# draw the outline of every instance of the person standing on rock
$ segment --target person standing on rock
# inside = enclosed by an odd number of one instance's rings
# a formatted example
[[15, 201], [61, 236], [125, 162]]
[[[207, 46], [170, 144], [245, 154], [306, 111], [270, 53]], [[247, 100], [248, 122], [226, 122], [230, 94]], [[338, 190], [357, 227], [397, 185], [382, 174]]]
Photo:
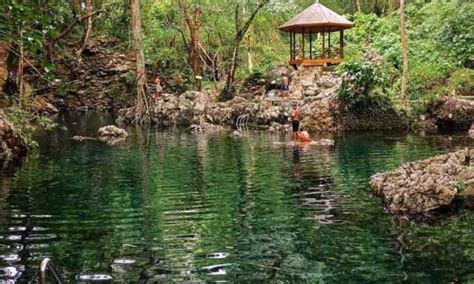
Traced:
[[284, 97], [289, 97], [290, 93], [289, 82], [289, 78], [283, 73], [282, 72], [281, 83], [281, 96]]
[[298, 140], [299, 131], [300, 129], [301, 113], [299, 107], [297, 103], [293, 103], [292, 107], [291, 116], [292, 126], [293, 134], [293, 138], [295, 141]]

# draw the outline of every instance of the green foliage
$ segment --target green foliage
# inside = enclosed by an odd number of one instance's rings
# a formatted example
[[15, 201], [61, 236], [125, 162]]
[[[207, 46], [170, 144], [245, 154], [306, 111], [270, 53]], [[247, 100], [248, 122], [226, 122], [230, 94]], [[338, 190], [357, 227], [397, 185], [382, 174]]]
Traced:
[[34, 148], [38, 146], [38, 145], [33, 136], [37, 126], [41, 127], [46, 130], [51, 130], [59, 127], [59, 124], [53, 122], [52, 119], [46, 116], [42, 115], [35, 114], [30, 111], [21, 108], [16, 106], [13, 106], [8, 108], [4, 109], [5, 114], [7, 119], [14, 127], [26, 146], [30, 148]]
[[135, 73], [133, 72], [128, 72], [121, 75], [120, 76], [120, 80], [129, 87], [135, 87], [136, 85], [136, 80]]
[[386, 101], [382, 96], [383, 92], [384, 78], [380, 76], [381, 72], [376, 65], [368, 61], [357, 62], [351, 61], [353, 62], [347, 62], [341, 65], [339, 69], [342, 75], [342, 84], [338, 94], [346, 101], [351, 108], [358, 108], [368, 106], [375, 104], [382, 107]]
[[35, 128], [31, 123], [33, 114], [30, 113], [30, 112], [17, 107], [12, 107], [5, 109], [5, 114], [8, 120], [15, 128], [20, 137], [23, 141], [26, 146], [30, 148], [33, 148], [38, 146], [37, 142], [33, 139], [33, 135]]
[[[409, 1], [406, 7], [409, 55], [409, 72], [408, 99], [415, 102], [428, 101], [441, 94], [455, 90], [464, 93], [470, 81], [462, 75], [472, 69], [474, 49], [474, 1], [447, 0], [419, 1]], [[359, 76], [351, 82], [346, 82], [345, 89], [341, 91], [344, 97], [359, 104], [366, 98], [370, 104], [379, 92], [390, 98], [395, 98], [400, 91], [402, 66], [399, 23], [398, 0], [381, 1], [361, 0], [362, 12], [358, 14], [354, 0], [321, 0], [321, 3], [355, 22], [355, 27], [346, 31], [346, 64], [342, 68]], [[143, 41], [148, 68], [162, 76], [169, 92], [181, 92], [192, 87], [193, 75], [188, 61], [189, 31], [184, 22], [177, 2], [173, 0], [142, 0], [142, 13]], [[23, 45], [28, 56], [48, 78], [53, 78], [56, 70], [45, 58], [44, 42], [55, 38], [77, 18], [85, 12], [74, 7], [68, 2], [57, 0], [47, 1], [46, 14], [40, 13], [40, 2], [31, 0], [4, 0], [7, 13], [0, 16], [0, 40]], [[236, 78], [242, 80], [253, 72], [265, 73], [274, 66], [287, 63], [289, 54], [289, 34], [279, 32], [277, 27], [315, 2], [311, 0], [272, 0], [256, 17], [241, 45]], [[235, 34], [235, 10], [239, 4], [242, 20], [248, 19], [258, 1], [188, 0], [190, 14], [199, 6], [201, 10], [200, 43], [202, 47], [203, 73], [204, 81], [217, 81], [213, 86], [220, 86], [225, 79], [225, 71], [229, 66]], [[129, 20], [130, 16], [129, 2], [116, 0], [94, 0], [94, 10], [103, 9], [104, 13], [94, 18], [94, 35], [99, 36], [105, 34], [119, 39], [124, 50], [131, 51]], [[382, 66], [364, 58], [368, 48], [381, 57]], [[77, 24], [68, 37], [78, 40], [84, 28], [82, 24]], [[134, 76], [130, 73], [121, 78], [130, 86], [134, 86]], [[351, 93], [352, 88], [362, 94]], [[368, 82], [362, 82], [360, 78], [366, 78]], [[314, 46], [318, 53], [320, 47]], [[374, 71], [375, 77], [369, 75]]]
[[[467, 71], [460, 71], [467, 65], [472, 64], [474, 51], [474, 25], [470, 19], [474, 18], [474, 1], [441, 1], [437, 0], [428, 2], [422, 1], [414, 1], [409, 3], [406, 9], [408, 25], [409, 71], [408, 99], [413, 101], [413, 105], [418, 108], [438, 96], [455, 89], [456, 79]], [[402, 67], [399, 24], [400, 18], [398, 10], [384, 17], [380, 17], [374, 14], [365, 14], [359, 13], [348, 17], [357, 24], [353, 29], [348, 30], [346, 38], [347, 42], [346, 57], [348, 61], [361, 62], [367, 48], [372, 48], [382, 57], [385, 67], [378, 69], [377, 75], [386, 78], [386, 92], [389, 97], [396, 97], [400, 91]], [[449, 79], [450, 87], [446, 87]], [[464, 77], [466, 85], [468, 80]]]
[[[34, 61], [43, 72], [42, 76], [46, 79], [53, 78], [55, 71], [54, 65], [44, 60], [45, 51], [43, 47], [43, 43], [46, 38], [52, 38], [57, 36], [56, 28], [51, 23], [51, 18], [38, 12], [39, 9], [37, 1], [28, 1], [4, 0], [6, 5], [1, 7], [7, 12], [0, 16], [0, 40], [9, 43], [14, 47], [21, 46], [30, 59], [30, 61]], [[17, 49], [14, 53], [18, 53]]]
[[461, 95], [472, 95], [474, 92], [474, 70], [470, 69], [459, 69], [452, 74], [450, 79], [449, 81], [449, 85], [448, 87], [450, 91], [453, 91]]

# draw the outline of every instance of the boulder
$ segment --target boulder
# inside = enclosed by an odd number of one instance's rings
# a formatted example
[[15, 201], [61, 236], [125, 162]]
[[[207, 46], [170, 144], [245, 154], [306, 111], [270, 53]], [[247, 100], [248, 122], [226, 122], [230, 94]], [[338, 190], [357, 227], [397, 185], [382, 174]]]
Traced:
[[195, 124], [191, 125], [189, 129], [190, 129], [191, 133], [197, 134], [204, 133], [217, 133], [226, 130], [225, 128], [219, 125], [203, 122], [204, 123], [199, 124]]
[[243, 136], [242, 133], [237, 130], [236, 130], [232, 132], [230, 136], [233, 138], [241, 138]]
[[446, 95], [435, 100], [429, 105], [426, 113], [419, 119], [414, 122], [412, 127], [416, 130], [434, 133], [438, 131], [444, 132], [461, 131], [467, 133], [474, 122], [474, 101], [466, 100], [459, 97]]
[[384, 173], [379, 173], [371, 177], [370, 186], [373, 192], [377, 195], [381, 197], [388, 211], [393, 214], [401, 216], [407, 216], [421, 214], [427, 214], [436, 210], [451, 206], [455, 198], [459, 193], [474, 185], [474, 149], [463, 150], [421, 161], [413, 162], [404, 165], [395, 171]]
[[106, 126], [99, 128], [98, 132], [99, 138], [126, 138], [128, 135], [128, 133], [123, 129], [117, 127], [113, 125], [108, 125], [110, 126]]

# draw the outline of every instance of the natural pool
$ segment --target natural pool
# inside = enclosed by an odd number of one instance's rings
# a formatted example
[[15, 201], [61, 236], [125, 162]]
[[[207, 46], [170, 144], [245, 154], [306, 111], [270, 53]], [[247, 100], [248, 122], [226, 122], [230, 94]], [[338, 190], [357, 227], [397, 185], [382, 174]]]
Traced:
[[437, 226], [417, 225], [398, 225], [392, 217], [384, 213], [380, 200], [371, 195], [368, 185], [369, 176], [377, 172], [396, 168], [403, 162], [424, 158], [451, 150], [456, 145], [473, 146], [473, 141], [462, 137], [420, 137], [411, 135], [382, 133], [352, 134], [336, 138], [336, 146], [330, 149], [313, 147], [299, 148], [274, 144], [283, 141], [288, 137], [260, 132], [251, 133], [238, 140], [222, 136], [194, 136], [178, 130], [166, 131], [154, 129], [127, 128], [132, 137], [125, 143], [114, 147], [91, 141], [80, 143], [70, 139], [73, 135], [94, 136], [98, 127], [113, 122], [111, 116], [89, 113], [60, 116], [57, 120], [69, 129], [38, 134], [40, 149], [28, 159], [13, 177], [0, 176], [0, 280], [17, 279], [23, 283], [34, 278], [39, 261], [45, 257], [51, 257], [68, 283], [80, 275], [108, 274], [118, 282], [142, 283], [178, 281], [321, 282], [335, 283], [358, 282], [449, 282], [474, 280], [474, 212], [459, 211], [457, 215]]

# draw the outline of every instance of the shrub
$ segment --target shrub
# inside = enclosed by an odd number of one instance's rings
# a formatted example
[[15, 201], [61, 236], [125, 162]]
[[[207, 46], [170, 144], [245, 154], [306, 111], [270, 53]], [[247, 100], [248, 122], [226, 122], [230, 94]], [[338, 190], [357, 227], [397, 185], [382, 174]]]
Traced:
[[449, 84], [448, 87], [449, 91], [454, 91], [456, 94], [461, 95], [469, 95], [474, 93], [474, 70], [470, 69], [459, 69], [452, 74], [449, 80]]
[[377, 64], [365, 59], [361, 61], [352, 61], [344, 63], [339, 67], [339, 72], [342, 73], [342, 83], [338, 93], [340, 97], [346, 101], [349, 107], [354, 109], [357, 108], [366, 107], [375, 105], [379, 107], [385, 107], [388, 103], [388, 97], [384, 96], [385, 90], [385, 73], [381, 70]]

